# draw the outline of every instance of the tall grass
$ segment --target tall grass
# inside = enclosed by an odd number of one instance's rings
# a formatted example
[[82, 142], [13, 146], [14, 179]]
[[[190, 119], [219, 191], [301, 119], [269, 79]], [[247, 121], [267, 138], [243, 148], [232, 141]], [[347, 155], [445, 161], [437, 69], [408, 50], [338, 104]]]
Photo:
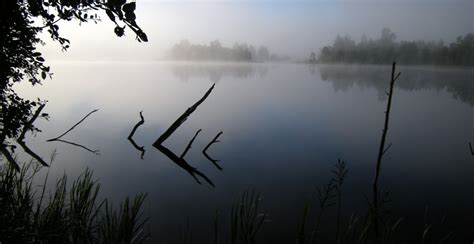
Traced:
[[261, 193], [257, 191], [253, 188], [249, 188], [244, 190], [241, 196], [241, 198], [234, 203], [231, 210], [231, 243], [234, 244], [238, 243], [245, 244], [256, 244], [256, 237], [262, 225], [267, 218], [267, 214], [259, 214], [259, 206], [262, 199]]
[[46, 175], [43, 186], [38, 190], [33, 187], [33, 180], [39, 171], [38, 167], [34, 167], [32, 163], [25, 163], [19, 172], [12, 167], [6, 166], [0, 177], [0, 243], [142, 243], [148, 235], [142, 227], [149, 221], [141, 216], [141, 207], [147, 195], [141, 194], [131, 200], [127, 197], [120, 207], [118, 212], [113, 209], [106, 199], [100, 201], [100, 184], [94, 180], [92, 171], [87, 169], [75, 180], [69, 188], [66, 174], [59, 178], [49, 194], [46, 189], [49, 173]]

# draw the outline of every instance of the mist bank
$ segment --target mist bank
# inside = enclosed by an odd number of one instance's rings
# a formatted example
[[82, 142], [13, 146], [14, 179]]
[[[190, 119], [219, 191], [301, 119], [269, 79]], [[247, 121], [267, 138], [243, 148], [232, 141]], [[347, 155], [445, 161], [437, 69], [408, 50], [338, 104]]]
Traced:
[[244, 43], [236, 43], [231, 47], [225, 47], [217, 40], [211, 41], [208, 45], [192, 44], [187, 40], [183, 40], [176, 44], [166, 53], [165, 59], [172, 60], [197, 61], [218, 61], [241, 62], [264, 62], [287, 61], [291, 58], [287, 56], [281, 56], [270, 52], [268, 48], [264, 46], [257, 47]]
[[444, 40], [434, 41], [396, 41], [396, 35], [389, 28], [382, 29], [380, 38], [375, 40], [363, 36], [360, 42], [356, 42], [349, 35], [341, 36], [338, 34], [332, 45], [323, 47], [320, 52], [318, 58], [314, 52], [312, 52], [306, 62], [315, 63], [346, 63], [369, 64], [390, 64], [394, 60], [403, 65], [446, 65], [469, 66], [474, 66], [474, 33], [470, 33], [463, 36], [458, 36], [454, 42], [445, 45]]

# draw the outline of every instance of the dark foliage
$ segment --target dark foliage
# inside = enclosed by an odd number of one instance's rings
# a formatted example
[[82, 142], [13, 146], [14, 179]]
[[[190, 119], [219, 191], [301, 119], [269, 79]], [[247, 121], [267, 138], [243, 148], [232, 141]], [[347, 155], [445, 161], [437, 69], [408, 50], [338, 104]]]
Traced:
[[[147, 41], [147, 36], [136, 23], [136, 18], [134, 11], [136, 7], [134, 2], [128, 3], [124, 0], [93, 1], [77, 0], [49, 0], [45, 1], [27, 0], [0, 1], [0, 46], [1, 50], [0, 55], [0, 121], [1, 127], [0, 141], [3, 148], [7, 147], [7, 140], [19, 137], [21, 128], [25, 126], [32, 115], [34, 108], [45, 102], [39, 100], [31, 101], [23, 98], [14, 91], [13, 86], [17, 82], [27, 81], [33, 85], [39, 84], [48, 77], [51, 77], [50, 67], [45, 64], [45, 59], [36, 48], [39, 44], [45, 45], [39, 37], [40, 32], [47, 31], [52, 39], [60, 44], [63, 50], [68, 50], [70, 41], [60, 35], [57, 23], [62, 20], [67, 21], [75, 20], [80, 22], [101, 21], [97, 14], [103, 10], [116, 25], [114, 32], [119, 36], [123, 36], [126, 26], [136, 34], [138, 41]], [[31, 125], [31, 130], [38, 130]], [[15, 147], [10, 147], [11, 152]], [[46, 117], [47, 113], [41, 116]]]
[[174, 46], [168, 53], [168, 58], [179, 60], [193, 60], [216, 61], [227, 61], [250, 62], [280, 61], [290, 59], [287, 57], [281, 57], [275, 54], [270, 53], [269, 49], [265, 46], [261, 46], [257, 49], [252, 45], [235, 43], [232, 48], [222, 46], [222, 44], [217, 40], [210, 42], [209, 45], [203, 45], [191, 44], [188, 40], [183, 40]]
[[[442, 40], [436, 42], [432, 41], [396, 41], [396, 36], [389, 28], [384, 28], [379, 39], [375, 40], [365, 38], [364, 36], [358, 44], [347, 35], [342, 37], [338, 35], [332, 45], [323, 47], [321, 50], [318, 61], [324, 63], [351, 63], [374, 64], [388, 64], [397, 59], [399, 64], [407, 65], [416, 64], [445, 65], [461, 65], [470, 66], [474, 65], [474, 33], [470, 33], [463, 36], [458, 36], [455, 42], [445, 45]], [[317, 62], [312, 53], [308, 61], [311, 62]]]

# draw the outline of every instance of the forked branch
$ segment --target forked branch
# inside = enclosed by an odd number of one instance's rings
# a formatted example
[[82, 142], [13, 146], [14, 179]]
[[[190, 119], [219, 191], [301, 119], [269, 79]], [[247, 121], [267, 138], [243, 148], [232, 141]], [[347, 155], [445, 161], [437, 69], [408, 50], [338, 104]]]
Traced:
[[222, 166], [221, 168], [217, 163], [221, 160], [217, 160], [210, 157], [207, 153], [207, 151], [211, 145], [218, 142], [221, 142], [217, 140], [219, 136], [223, 134], [223, 133], [221, 130], [213, 139], [212, 141], [208, 143], [208, 145], [204, 148], [202, 152], [206, 158], [210, 161], [220, 170], [222, 170]]

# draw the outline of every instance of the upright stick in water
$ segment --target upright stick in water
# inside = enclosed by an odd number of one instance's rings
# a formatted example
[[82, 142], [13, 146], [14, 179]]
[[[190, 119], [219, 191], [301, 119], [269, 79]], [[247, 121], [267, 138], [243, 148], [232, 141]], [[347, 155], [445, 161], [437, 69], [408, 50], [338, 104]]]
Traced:
[[378, 221], [378, 200], [379, 202], [378, 195], [378, 182], [380, 173], [380, 169], [383, 155], [384, 155], [391, 145], [390, 143], [387, 147], [385, 147], [386, 135], [387, 135], [389, 119], [394, 85], [395, 81], [397, 80], [401, 73], [398, 73], [395, 77], [395, 69], [397, 63], [393, 62], [392, 67], [391, 77], [390, 88], [389, 92], [387, 93], [388, 97], [387, 107], [385, 113], [385, 119], [383, 131], [382, 135], [377, 159], [375, 175], [373, 185], [373, 211], [372, 215], [373, 221], [373, 226], [375, 234], [376, 242], [380, 243], [380, 239]]

